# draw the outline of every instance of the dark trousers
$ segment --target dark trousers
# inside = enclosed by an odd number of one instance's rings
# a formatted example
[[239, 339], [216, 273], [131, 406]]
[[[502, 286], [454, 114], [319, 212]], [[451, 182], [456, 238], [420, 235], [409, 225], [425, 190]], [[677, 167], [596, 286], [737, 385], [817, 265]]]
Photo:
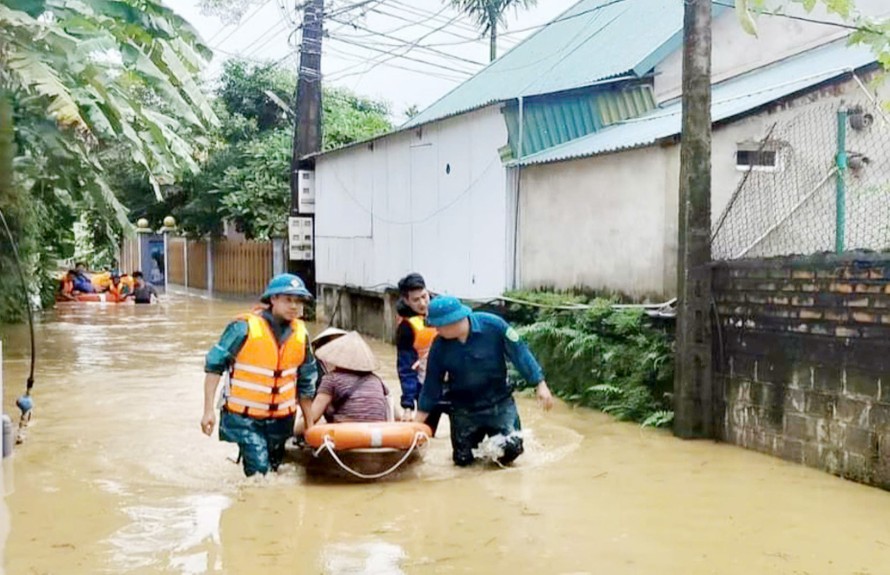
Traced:
[[481, 441], [487, 437], [502, 435], [506, 437], [503, 456], [497, 461], [504, 465], [511, 463], [523, 453], [523, 442], [519, 435], [521, 424], [515, 402], [511, 397], [501, 402], [486, 408], [471, 410], [454, 407], [450, 410], [451, 430], [451, 439], [454, 463], [459, 466], [467, 466], [473, 463], [475, 459], [472, 450], [478, 446]]
[[220, 440], [238, 444], [244, 472], [248, 477], [258, 473], [265, 475], [270, 471], [276, 471], [283, 460], [286, 442], [293, 434], [294, 416], [284, 418], [260, 420], [222, 409], [219, 428]]

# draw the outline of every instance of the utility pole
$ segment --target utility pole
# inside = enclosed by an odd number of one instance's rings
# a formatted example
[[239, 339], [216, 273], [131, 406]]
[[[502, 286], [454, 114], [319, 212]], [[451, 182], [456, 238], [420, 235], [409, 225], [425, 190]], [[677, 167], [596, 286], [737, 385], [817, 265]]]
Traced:
[[711, 0], [685, 0], [684, 33], [681, 157], [679, 196], [678, 313], [676, 347], [676, 365], [674, 391], [674, 433], [681, 438], [716, 438], [718, 433], [715, 414], [716, 396], [713, 384], [710, 317], [711, 275], [709, 264], [711, 260], [710, 232], [711, 226]]
[[[308, 0], [304, 6], [303, 28], [296, 93], [296, 113], [290, 178], [291, 196], [290, 217], [297, 218], [305, 225], [297, 235], [304, 241], [308, 236], [311, 248], [305, 252], [304, 259], [289, 259], [289, 271], [302, 277], [310, 291], [315, 292], [315, 228], [314, 207], [309, 211], [300, 207], [301, 173], [314, 171], [314, 159], [303, 160], [304, 156], [321, 151], [322, 143], [322, 103], [321, 64], [324, 6], [324, 0]], [[289, 243], [294, 243], [294, 231], [289, 229]]]

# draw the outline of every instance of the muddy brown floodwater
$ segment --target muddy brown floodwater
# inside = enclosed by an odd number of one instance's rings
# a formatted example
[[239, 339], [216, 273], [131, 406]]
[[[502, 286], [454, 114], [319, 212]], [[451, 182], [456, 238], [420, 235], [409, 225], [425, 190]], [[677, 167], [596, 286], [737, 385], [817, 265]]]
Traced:
[[[303, 468], [288, 462], [276, 476], [248, 481], [233, 462], [237, 448], [200, 434], [203, 356], [227, 322], [246, 305], [174, 295], [159, 307], [85, 305], [47, 312], [37, 327], [39, 352], [35, 418], [26, 441], [4, 465], [6, 495], [0, 520], [6, 574], [266, 574], [426, 573], [763, 575], [768, 574], [890, 574], [890, 494], [738, 448], [706, 442], [681, 442], [667, 433], [616, 422], [599, 413], [560, 405], [546, 417], [530, 399], [519, 400], [524, 426], [529, 430], [528, 449], [514, 469], [452, 468], [447, 437], [434, 440], [423, 461], [390, 482], [347, 485], [306, 478]], [[27, 372], [27, 329], [0, 325], [6, 355], [4, 410], [12, 412]], [[378, 343], [386, 381], [396, 387], [393, 349]]]

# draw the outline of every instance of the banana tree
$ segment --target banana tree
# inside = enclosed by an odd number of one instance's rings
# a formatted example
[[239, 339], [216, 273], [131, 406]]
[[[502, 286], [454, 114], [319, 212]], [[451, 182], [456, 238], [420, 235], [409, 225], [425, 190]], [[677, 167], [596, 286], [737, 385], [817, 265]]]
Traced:
[[[198, 81], [198, 73], [212, 54], [190, 25], [159, 0], [0, 0], [0, 93], [5, 93], [15, 126], [14, 178], [8, 183], [15, 192], [0, 197], [0, 209], [13, 200], [24, 207], [16, 224], [24, 244], [40, 245], [30, 260], [34, 264], [38, 256], [52, 251], [52, 231], [86, 211], [97, 213], [118, 227], [129, 227], [124, 210], [109, 185], [102, 152], [116, 147], [142, 169], [159, 199], [163, 187], [185, 171], [197, 171], [196, 157], [206, 142], [204, 133], [218, 121]], [[12, 124], [3, 119], [7, 132]]]
[[[192, 142], [181, 136], [185, 133], [200, 134], [216, 121], [209, 103], [194, 78], [210, 54], [190, 25], [158, 1], [84, 0], [1, 0], [0, 5], [0, 82], [20, 98], [40, 98], [45, 104], [45, 114], [53, 118], [68, 137], [72, 151], [89, 154], [98, 144], [112, 140], [122, 141], [129, 149], [133, 160], [144, 166], [157, 193], [161, 185], [170, 182], [177, 171], [183, 168], [195, 169]], [[163, 107], [150, 105], [152, 96], [164, 103]]]

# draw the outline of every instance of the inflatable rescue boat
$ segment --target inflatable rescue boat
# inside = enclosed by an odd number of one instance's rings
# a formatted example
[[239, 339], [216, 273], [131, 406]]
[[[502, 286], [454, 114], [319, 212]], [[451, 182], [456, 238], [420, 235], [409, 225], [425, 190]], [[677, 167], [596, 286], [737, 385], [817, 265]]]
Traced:
[[305, 463], [308, 472], [327, 472], [340, 470], [349, 476], [364, 480], [380, 479], [393, 473], [402, 467], [420, 460], [422, 454], [420, 448], [427, 444], [432, 434], [430, 427], [422, 423], [388, 421], [384, 422], [353, 422], [318, 424], [306, 431], [305, 438], [306, 446], [313, 451]]

